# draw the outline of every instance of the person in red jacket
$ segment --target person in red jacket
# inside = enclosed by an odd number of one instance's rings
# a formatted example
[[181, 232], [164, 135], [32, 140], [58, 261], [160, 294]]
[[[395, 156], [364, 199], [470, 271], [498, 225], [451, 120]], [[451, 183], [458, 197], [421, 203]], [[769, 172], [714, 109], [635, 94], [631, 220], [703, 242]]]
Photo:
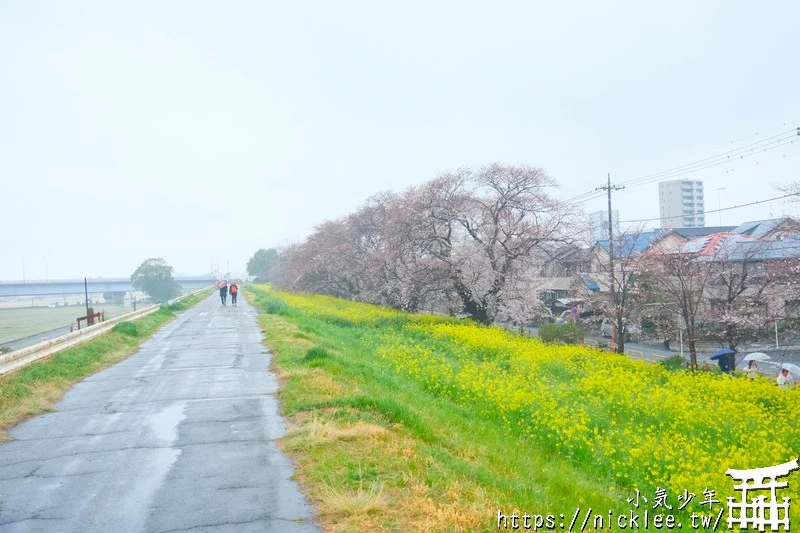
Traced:
[[233, 306], [237, 306], [238, 286], [235, 282], [230, 285], [229, 291], [231, 295], [232, 305]]

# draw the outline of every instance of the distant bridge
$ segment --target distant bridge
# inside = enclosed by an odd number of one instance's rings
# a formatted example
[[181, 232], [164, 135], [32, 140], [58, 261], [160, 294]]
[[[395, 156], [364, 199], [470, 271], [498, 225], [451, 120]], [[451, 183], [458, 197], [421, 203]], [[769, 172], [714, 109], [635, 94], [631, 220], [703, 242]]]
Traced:
[[[84, 294], [84, 279], [78, 280], [62, 280], [0, 281], [0, 297], [64, 295]], [[96, 278], [87, 280], [88, 292], [93, 294], [100, 293], [112, 293], [121, 294], [136, 291], [129, 278]], [[201, 289], [213, 285], [217, 280], [207, 275], [205, 276], [186, 276], [176, 277], [175, 280], [184, 291]]]

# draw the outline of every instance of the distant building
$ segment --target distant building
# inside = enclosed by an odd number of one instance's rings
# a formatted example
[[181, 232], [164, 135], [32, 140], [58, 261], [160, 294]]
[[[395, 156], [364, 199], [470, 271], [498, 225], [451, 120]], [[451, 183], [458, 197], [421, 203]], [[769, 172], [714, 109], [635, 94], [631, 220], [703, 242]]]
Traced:
[[663, 182], [659, 183], [660, 222], [662, 228], [673, 228], [677, 227], [686, 228], [701, 227], [705, 226], [704, 207], [703, 182], [699, 180], [691, 180], [685, 179]]
[[[599, 240], [608, 239], [609, 233], [609, 222], [608, 211], [599, 211], [591, 213], [589, 216], [591, 229], [591, 240], [592, 244]], [[618, 236], [620, 234], [619, 223], [619, 214], [618, 210], [611, 210], [611, 216], [614, 236]]]

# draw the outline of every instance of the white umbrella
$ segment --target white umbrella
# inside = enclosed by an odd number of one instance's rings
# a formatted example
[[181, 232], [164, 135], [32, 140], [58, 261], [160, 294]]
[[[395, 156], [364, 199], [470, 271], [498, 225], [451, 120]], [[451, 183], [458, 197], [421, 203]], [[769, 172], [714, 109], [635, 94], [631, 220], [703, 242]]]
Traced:
[[749, 361], [753, 360], [758, 361], [765, 361], [771, 359], [767, 354], [759, 352], [755, 352], [746, 356], [743, 360], [744, 361]]
[[795, 375], [800, 376], [800, 367], [794, 364], [789, 363], [785, 363], [781, 365], [781, 369], [787, 369], [790, 373]]

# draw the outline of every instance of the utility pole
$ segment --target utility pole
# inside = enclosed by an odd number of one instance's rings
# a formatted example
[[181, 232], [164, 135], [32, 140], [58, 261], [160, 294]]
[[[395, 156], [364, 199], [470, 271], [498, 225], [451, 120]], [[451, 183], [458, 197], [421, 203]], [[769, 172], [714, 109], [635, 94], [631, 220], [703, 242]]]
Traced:
[[[608, 207], [608, 213], [609, 257], [610, 281], [610, 294], [615, 316], [614, 318], [616, 323], [613, 327], [615, 336], [614, 340], [616, 345], [615, 349], [619, 354], [619, 347], [620, 343], [618, 342], [622, 328], [621, 319], [619, 321], [618, 299], [616, 289], [616, 282], [614, 266], [613, 229], [611, 192], [614, 191], [624, 189], [624, 186], [612, 186], [610, 180], [610, 174], [608, 172], [607, 185], [596, 188], [596, 190], [603, 190], [607, 191]], [[624, 348], [624, 338], [622, 344]]]

